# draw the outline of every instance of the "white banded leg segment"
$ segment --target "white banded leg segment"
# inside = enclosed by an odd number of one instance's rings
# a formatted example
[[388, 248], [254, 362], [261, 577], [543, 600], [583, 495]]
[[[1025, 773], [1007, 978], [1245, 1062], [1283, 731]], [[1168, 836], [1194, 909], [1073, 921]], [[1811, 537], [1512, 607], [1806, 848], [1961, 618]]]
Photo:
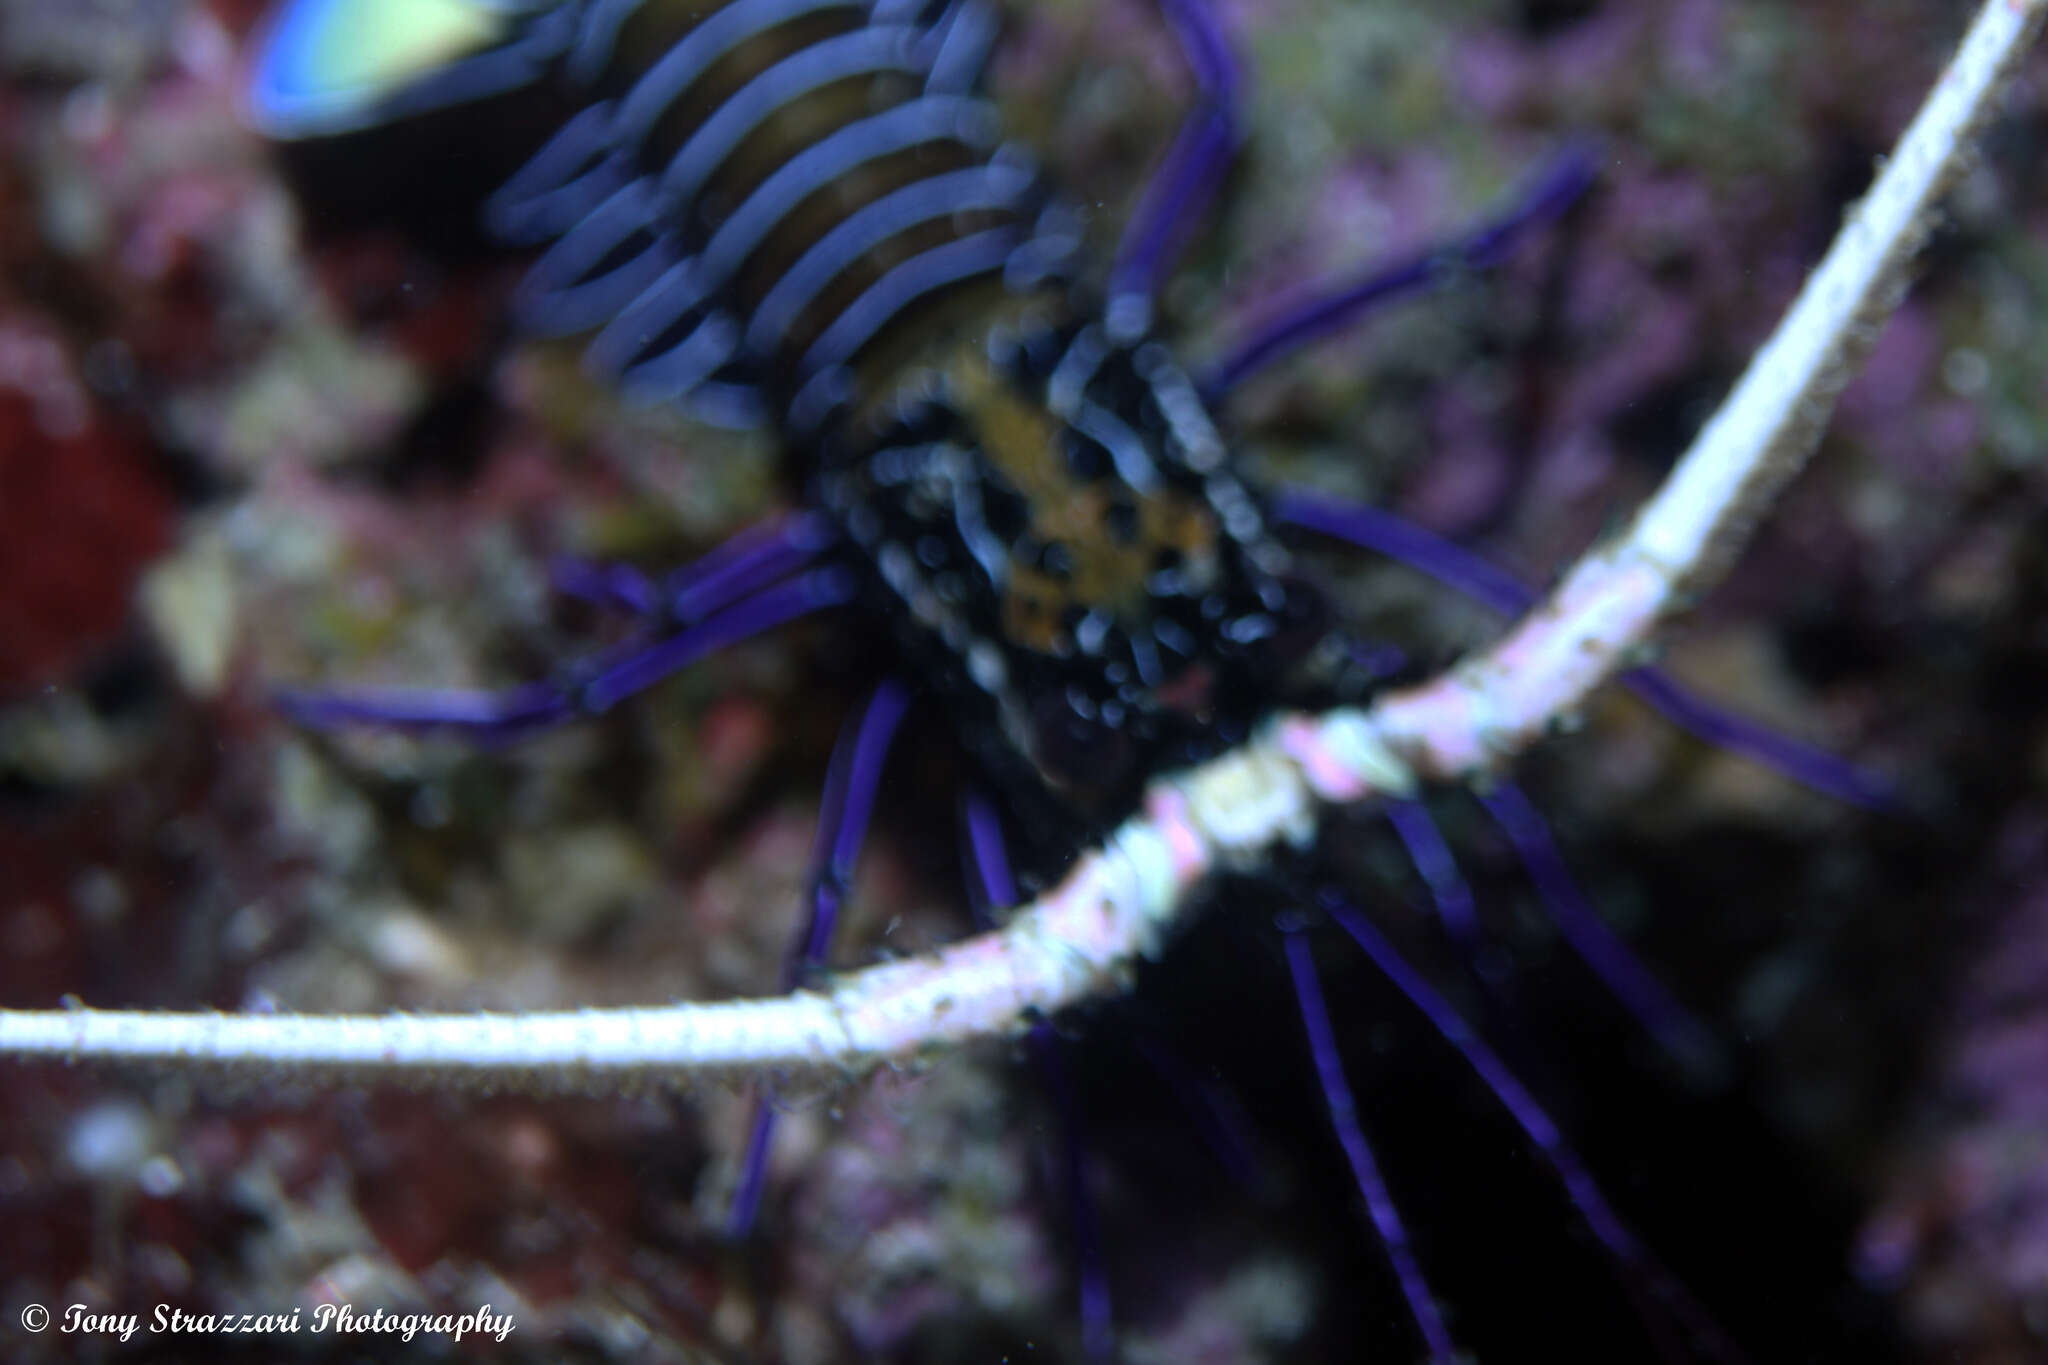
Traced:
[[963, 93], [972, 88], [982, 72], [999, 26], [995, 16], [987, 6], [974, 0], [956, 0], [934, 28], [939, 37], [938, 49], [931, 60], [925, 89], [932, 93]]
[[739, 328], [729, 314], [717, 310], [706, 317], [687, 337], [658, 354], [621, 372], [618, 385], [631, 403], [650, 406], [684, 399], [694, 394], [734, 355], [739, 343]]
[[917, 226], [964, 212], [1014, 209], [1031, 189], [1034, 177], [1026, 166], [997, 164], [936, 175], [890, 192], [847, 217], [810, 247], [776, 283], [756, 309], [746, 332], [747, 351], [762, 357], [773, 353], [782, 343], [789, 328], [826, 287], [884, 242]]
[[598, 80], [615, 53], [618, 30], [647, 0], [590, 0], [579, 22], [577, 40], [568, 60], [567, 69], [571, 79], [580, 86], [589, 86]]
[[632, 172], [614, 150], [614, 106], [609, 100], [585, 108], [568, 121], [485, 205], [483, 216], [488, 230], [512, 245], [537, 243], [561, 236], [592, 213], [629, 181]]
[[820, 42], [776, 63], [733, 95], [683, 142], [660, 176], [659, 191], [664, 216], [693, 201], [744, 139], [777, 111], [827, 85], [853, 77], [894, 72], [914, 76], [923, 75], [917, 60], [919, 29], [898, 27], [864, 29]]
[[707, 293], [697, 259], [689, 258], [671, 266], [651, 285], [629, 303], [595, 336], [586, 353], [586, 368], [599, 377], [617, 377], [654, 355], [669, 351], [682, 342], [684, 323], [705, 306]]
[[863, 8], [850, 0], [737, 0], [706, 17], [680, 38], [636, 82], [621, 102], [615, 133], [618, 146], [636, 157], [650, 130], [675, 103], [686, 96], [711, 67], [742, 44], [793, 20], [838, 10], [857, 17]]
[[801, 368], [806, 374], [835, 368], [852, 359], [878, 332], [915, 300], [980, 275], [999, 273], [1024, 236], [1020, 228], [1002, 227], [981, 232], [925, 251], [890, 270], [840, 315], [806, 353]]
[[[638, 298], [625, 303], [594, 344], [589, 364], [599, 373], [616, 373], [637, 399], [669, 399], [687, 394], [693, 381], [707, 378], [731, 356], [739, 338], [722, 328], [681, 333], [691, 310], [706, 305], [786, 213], [851, 168], [928, 143], [963, 140], [993, 132], [993, 112], [985, 102], [954, 97], [924, 97], [850, 125], [792, 158], [739, 207], [698, 258], [674, 266]], [[887, 277], [837, 320], [843, 322], [888, 281]], [[999, 185], [1004, 177], [996, 168], [985, 168]], [[913, 298], [884, 291], [881, 297]], [[677, 333], [673, 345], [663, 339]]]
[[527, 327], [543, 336], [564, 335], [591, 329], [613, 318], [677, 262], [680, 253], [673, 240], [656, 230], [655, 196], [644, 180], [632, 181], [620, 189], [551, 248], [534, 267], [520, 289], [516, 307]]
[[716, 231], [701, 256], [708, 287], [721, 287], [773, 230], [799, 205], [855, 167], [928, 141], [957, 137], [961, 131], [961, 105], [972, 106], [973, 102], [925, 98], [848, 126], [795, 156], [766, 179]]

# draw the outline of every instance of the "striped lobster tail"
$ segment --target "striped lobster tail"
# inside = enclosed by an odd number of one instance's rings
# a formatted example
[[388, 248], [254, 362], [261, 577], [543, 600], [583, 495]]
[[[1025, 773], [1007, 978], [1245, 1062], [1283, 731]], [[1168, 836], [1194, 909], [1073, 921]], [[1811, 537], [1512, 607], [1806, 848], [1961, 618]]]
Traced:
[[880, 344], [907, 309], [980, 282], [1023, 292], [1064, 280], [1079, 234], [1070, 214], [1050, 202], [1027, 155], [1000, 142], [997, 112], [975, 89], [996, 22], [978, 0], [735, 0], [699, 18], [661, 0], [590, 0], [565, 64], [569, 79], [593, 99], [487, 205], [489, 227], [512, 243], [552, 242], [527, 278], [518, 302], [524, 323], [542, 335], [594, 332], [587, 364], [637, 402], [677, 405], [725, 425], [775, 424], [792, 436], [810, 436], [848, 400], [889, 387]]

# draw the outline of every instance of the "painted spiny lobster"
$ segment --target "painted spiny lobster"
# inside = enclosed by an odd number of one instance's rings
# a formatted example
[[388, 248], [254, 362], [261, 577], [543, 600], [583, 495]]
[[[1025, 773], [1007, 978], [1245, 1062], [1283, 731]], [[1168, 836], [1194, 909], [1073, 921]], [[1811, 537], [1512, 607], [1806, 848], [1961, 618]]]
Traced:
[[[968, 94], [988, 23], [970, 7], [854, 15], [841, 7], [739, 4], [645, 46], [645, 69], [618, 69], [635, 6], [574, 5], [513, 14], [512, 39], [474, 62], [566, 63], [571, 78], [613, 93], [586, 106], [494, 202], [493, 225], [508, 236], [558, 237], [528, 281], [524, 309], [540, 330], [598, 330], [592, 362], [642, 397], [703, 403], [725, 420], [776, 413], [816, 506], [736, 542], [659, 588], [630, 570], [572, 568], [565, 587], [648, 618], [665, 640], [625, 648], [572, 681], [493, 695], [294, 694], [288, 709], [320, 728], [350, 721], [506, 736], [609, 705], [719, 645], [827, 606], [859, 605], [881, 613], [921, 687], [945, 713], [1026, 851], [1027, 876], [1048, 879], [1072, 849], [1129, 815], [1146, 780], [1235, 746], [1276, 706], [1358, 703], [1380, 682], [1369, 652], [1334, 628], [1268, 528], [1273, 522], [1322, 530], [1399, 553], [1403, 531], [1366, 513], [1292, 497], [1266, 504], [1233, 475], [1204, 408], [1244, 372], [1377, 295], [1492, 259], [1505, 237], [1574, 196], [1583, 172], [1571, 165], [1501, 227], [1283, 320], [1198, 387], [1149, 336], [1150, 302], [1182, 215], [1212, 189], [1228, 144], [1230, 71], [1214, 30], [1190, 7], [1172, 9], [1209, 93], [1128, 234], [1095, 309], [1073, 263], [1077, 227], [1018, 156], [1000, 151]], [[791, 986], [817, 970], [908, 689], [886, 684], [860, 716], [831, 778], [812, 921], [791, 957]], [[1353, 914], [1332, 911], [1487, 1078], [1559, 1171], [1603, 1243], [1636, 1274], [1649, 1264], [1527, 1094]], [[1290, 933], [1286, 950], [1334, 1114], [1431, 1352], [1447, 1356], [1450, 1342], [1353, 1126], [1301, 938]], [[993, 807], [977, 802], [969, 815], [982, 889], [997, 906], [1017, 901]], [[1611, 943], [1589, 955], [1661, 1035], [1686, 1026]], [[1520, 609], [1526, 595], [1446, 548], [1429, 545], [1409, 557]], [[1420, 808], [1395, 806], [1394, 826], [1456, 918]], [[1705, 711], [1648, 674], [1639, 683], [1669, 707], [1761, 749], [1769, 742]], [[1541, 831], [1508, 787], [1491, 801], [1514, 840], [1545, 864]], [[735, 1219], [752, 1220], [772, 1118], [761, 1109]], [[1845, 769], [1781, 748], [1801, 774], [1853, 796], [1870, 795]], [[725, 73], [717, 65], [779, 25], [810, 28]], [[675, 57], [722, 19], [733, 31], [694, 66]], [[506, 82], [457, 63], [465, 99]], [[954, 151], [865, 170], [931, 141]]]

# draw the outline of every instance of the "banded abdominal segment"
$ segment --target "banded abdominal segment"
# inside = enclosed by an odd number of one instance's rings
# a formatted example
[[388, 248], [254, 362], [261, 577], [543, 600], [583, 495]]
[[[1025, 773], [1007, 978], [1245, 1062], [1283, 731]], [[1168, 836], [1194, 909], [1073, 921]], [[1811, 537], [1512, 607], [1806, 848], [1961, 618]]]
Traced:
[[1027, 156], [1000, 145], [995, 110], [971, 91], [993, 24], [976, 5], [848, 4], [838, 0], [737, 0], [708, 13], [676, 4], [593, 5], [565, 71], [593, 99], [494, 200], [487, 218], [512, 241], [553, 241], [530, 274], [520, 305], [529, 326], [545, 335], [590, 332], [589, 365], [640, 402], [677, 402], [716, 422], [776, 425], [802, 445], [854, 394], [864, 354], [906, 310], [989, 278], [1028, 288], [1058, 274], [1076, 238], [1043, 212], [1045, 197]]

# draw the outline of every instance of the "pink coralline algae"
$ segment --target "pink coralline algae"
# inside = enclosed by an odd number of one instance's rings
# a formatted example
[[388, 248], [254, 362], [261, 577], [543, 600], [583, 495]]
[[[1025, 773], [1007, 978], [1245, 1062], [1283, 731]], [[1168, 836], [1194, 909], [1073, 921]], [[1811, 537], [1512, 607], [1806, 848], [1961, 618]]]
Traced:
[[104, 649], [127, 621], [138, 575], [171, 541], [173, 509], [169, 492], [151, 468], [146, 445], [131, 428], [97, 415], [59, 339], [32, 322], [0, 315], [0, 508], [5, 508], [6, 532], [0, 539], [0, 696], [69, 678]]
[[2011, 900], [1975, 907], [1983, 926], [1958, 979], [1955, 1007], [1936, 1049], [1929, 1096], [1914, 1117], [1887, 1199], [1864, 1229], [1860, 1258], [1866, 1274], [1901, 1290], [1912, 1332], [1939, 1358], [2012, 1363], [2038, 1358], [2040, 1316], [2048, 1310], [2048, 861], [2042, 810], [2016, 816], [1987, 889]]

